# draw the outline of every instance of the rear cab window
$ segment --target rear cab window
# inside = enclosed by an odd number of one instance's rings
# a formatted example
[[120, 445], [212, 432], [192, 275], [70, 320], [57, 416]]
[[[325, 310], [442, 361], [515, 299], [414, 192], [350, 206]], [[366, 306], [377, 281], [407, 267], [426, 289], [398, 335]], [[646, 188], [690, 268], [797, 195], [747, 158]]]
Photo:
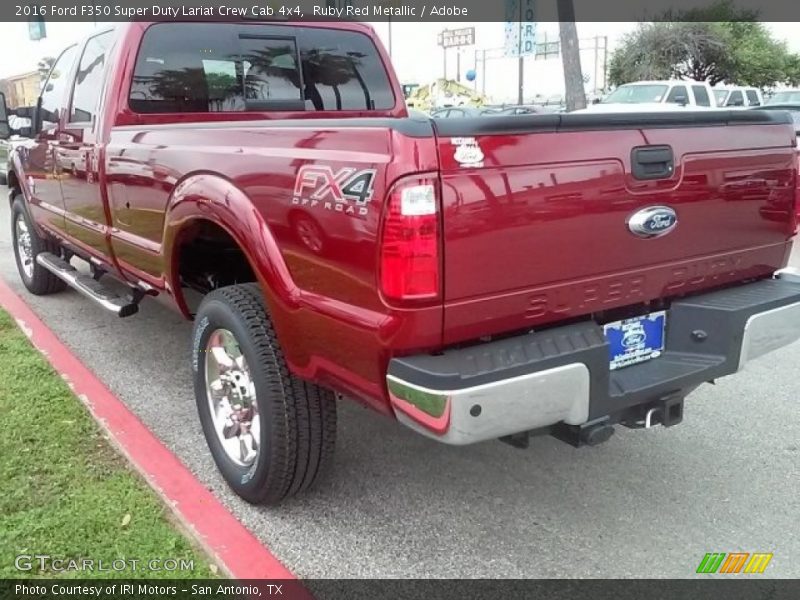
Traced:
[[324, 28], [253, 24], [185, 23], [158, 23], [149, 27], [144, 36], [137, 56], [129, 99], [130, 110], [140, 113], [188, 113], [266, 111], [364, 111], [393, 109], [396, 102], [391, 83], [377, 49], [369, 37], [359, 32]]
[[748, 101], [748, 106], [760, 106], [761, 104], [756, 90], [750, 90], [746, 90], [746, 94]]

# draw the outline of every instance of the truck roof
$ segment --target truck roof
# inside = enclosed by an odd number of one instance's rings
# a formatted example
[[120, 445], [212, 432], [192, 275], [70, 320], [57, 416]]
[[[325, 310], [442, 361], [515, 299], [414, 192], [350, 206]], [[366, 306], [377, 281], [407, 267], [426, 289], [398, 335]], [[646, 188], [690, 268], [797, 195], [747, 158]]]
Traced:
[[704, 85], [708, 85], [708, 83], [704, 82], [689, 80], [645, 80], [627, 83], [622, 85], [630, 86], [637, 85], [694, 85], [699, 84]]
[[[375, 36], [375, 28], [366, 23], [346, 21], [323, 21], [319, 22], [305, 21], [293, 21], [281, 19], [263, 20], [250, 19], [240, 20], [223, 20], [215, 21], [197, 18], [196, 22], [207, 23], [216, 23], [260, 24], [317, 27], [361, 32], [370, 36]], [[101, 33], [112, 31], [123, 32], [133, 28], [142, 27], [146, 28], [155, 24], [169, 22], [191, 22], [190, 18], [180, 20], [158, 21], [103, 22], [98, 24], [96, 28], [90, 32], [79, 37], [74, 38], [72, 42], [64, 46], [63, 48], [76, 44], [83, 44], [87, 40]]]

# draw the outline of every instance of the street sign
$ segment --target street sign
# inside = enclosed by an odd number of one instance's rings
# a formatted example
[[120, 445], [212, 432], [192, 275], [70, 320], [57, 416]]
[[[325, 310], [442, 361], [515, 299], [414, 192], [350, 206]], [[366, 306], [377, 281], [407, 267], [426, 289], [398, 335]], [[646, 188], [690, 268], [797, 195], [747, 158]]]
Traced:
[[475, 27], [469, 27], [452, 30], [445, 30], [438, 34], [438, 45], [439, 45], [446, 49], [453, 47], [467, 46], [475, 44]]
[[35, 41], [40, 40], [46, 37], [46, 32], [45, 23], [43, 19], [35, 19], [28, 22], [29, 35], [29, 39]]
[[534, 6], [536, 0], [506, 0], [505, 45], [505, 55], [514, 57], [535, 55], [536, 50], [536, 26]]

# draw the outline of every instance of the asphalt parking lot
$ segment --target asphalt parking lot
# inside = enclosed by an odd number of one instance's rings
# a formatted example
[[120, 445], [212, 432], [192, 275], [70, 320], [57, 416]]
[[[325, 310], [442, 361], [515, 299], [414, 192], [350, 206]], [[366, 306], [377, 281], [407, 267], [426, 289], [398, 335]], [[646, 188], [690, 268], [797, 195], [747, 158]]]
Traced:
[[[332, 475], [312, 493], [277, 508], [251, 507], [229, 492], [215, 468], [202, 435], [191, 391], [189, 356], [190, 324], [154, 301], [147, 301], [137, 317], [118, 320], [71, 291], [40, 299], [27, 293], [18, 279], [11, 246], [7, 203], [0, 201], [0, 277], [7, 281], [60, 337], [290, 569], [305, 578], [388, 577], [493, 578], [624, 577], [692, 577], [705, 552], [774, 552], [774, 557], [763, 577], [800, 577], [800, 494], [800, 343], [750, 364], [743, 373], [700, 388], [686, 402], [684, 422], [675, 428], [638, 431], [620, 429], [608, 443], [596, 448], [576, 450], [551, 438], [535, 438], [528, 450], [517, 450], [495, 441], [462, 448], [442, 446], [350, 403], [341, 406], [337, 457]], [[794, 252], [793, 264], [800, 266], [800, 251]]]

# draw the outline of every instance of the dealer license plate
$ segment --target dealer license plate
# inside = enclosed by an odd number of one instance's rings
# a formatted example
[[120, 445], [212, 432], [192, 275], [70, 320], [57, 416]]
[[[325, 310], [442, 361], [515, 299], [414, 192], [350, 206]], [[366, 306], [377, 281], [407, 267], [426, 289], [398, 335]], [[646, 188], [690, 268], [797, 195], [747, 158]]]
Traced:
[[609, 343], [610, 359], [610, 369], [612, 370], [644, 362], [660, 356], [664, 349], [664, 338], [666, 315], [665, 310], [646, 315], [606, 324], [604, 326], [604, 333]]

